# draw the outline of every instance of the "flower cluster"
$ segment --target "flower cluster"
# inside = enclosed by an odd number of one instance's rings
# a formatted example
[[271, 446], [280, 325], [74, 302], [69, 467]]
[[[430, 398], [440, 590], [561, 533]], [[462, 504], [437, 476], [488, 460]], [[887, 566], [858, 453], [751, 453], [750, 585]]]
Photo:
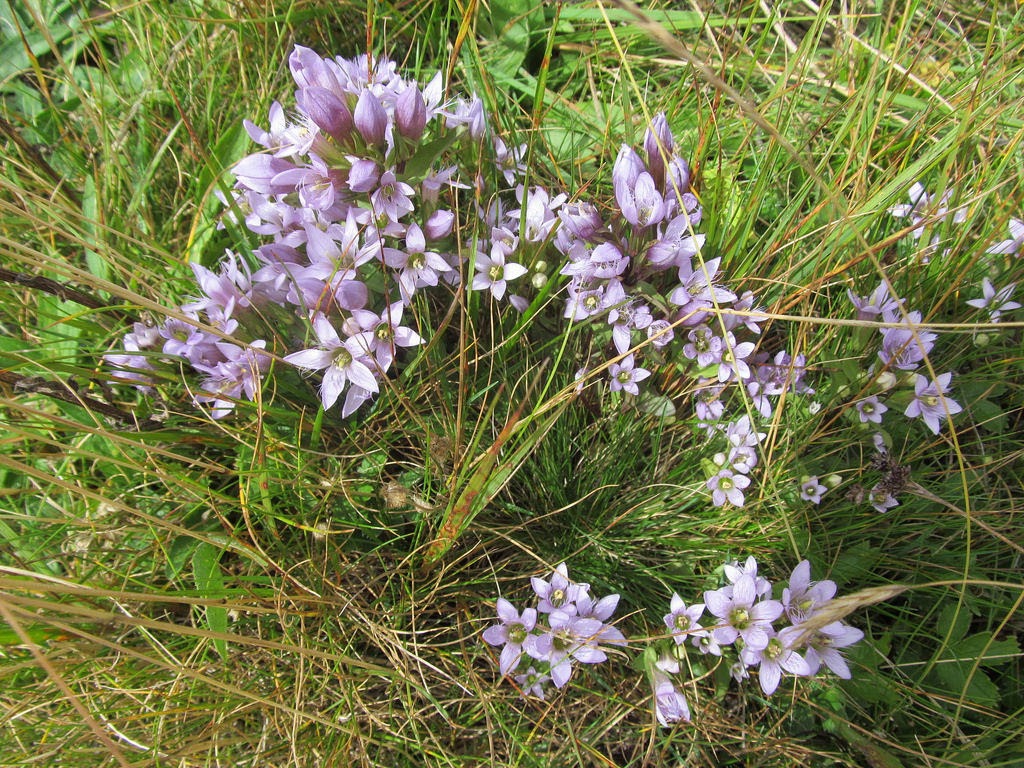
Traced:
[[904, 299], [892, 297], [888, 284], [882, 283], [869, 296], [861, 297], [848, 290], [849, 298], [857, 310], [858, 319], [880, 320], [887, 325], [879, 329], [882, 337], [881, 348], [877, 353], [882, 367], [877, 372], [874, 365], [869, 369], [868, 376], [879, 391], [857, 400], [854, 405], [860, 422], [882, 425], [884, 414], [890, 410], [885, 401], [901, 381], [913, 386], [914, 393], [902, 412], [909, 418], [920, 418], [933, 433], [938, 434], [943, 423], [963, 409], [949, 394], [952, 372], [941, 373], [933, 380], [917, 372], [933, 348], [937, 335], [923, 326], [921, 312], [903, 310]]
[[[645, 653], [647, 673], [653, 687], [655, 715], [662, 726], [691, 718], [688, 702], [677, 683], [690, 652], [722, 659], [731, 650], [736, 658], [729, 670], [738, 682], [756, 670], [762, 691], [769, 696], [777, 690], [783, 675], [812, 676], [827, 668], [842, 679], [850, 679], [850, 669], [840, 650], [862, 640], [863, 632], [840, 621], [826, 619], [837, 588], [832, 580], [811, 581], [809, 561], [804, 560], [794, 569], [788, 583], [774, 599], [771, 583], [758, 574], [757, 560], [750, 556], [744, 564], [734, 563], [724, 565], [725, 586], [704, 592], [703, 602], [687, 605], [677, 593], [672, 595], [669, 613], [662, 618], [671, 638], [657, 641]], [[523, 694], [544, 697], [548, 681], [560, 689], [568, 683], [575, 663], [595, 664], [607, 658], [600, 644], [627, 645], [624, 635], [607, 623], [618, 602], [618, 594], [599, 599], [591, 598], [588, 585], [571, 582], [563, 562], [548, 579], [532, 578], [537, 604], [520, 612], [504, 598], [497, 599], [498, 622], [483, 630], [483, 641], [501, 649], [498, 664], [501, 676], [513, 676]]]
[[[524, 692], [544, 698], [545, 684], [549, 682], [562, 689], [568, 682], [576, 664], [596, 664], [606, 660], [607, 656], [601, 645], [625, 646], [627, 642], [622, 633], [608, 622], [618, 604], [619, 595], [615, 594], [598, 599], [591, 596], [589, 584], [569, 581], [566, 564], [561, 563], [547, 580], [535, 577], [530, 580], [537, 600], [536, 605], [518, 612], [512, 604], [503, 598], [497, 600], [498, 623], [487, 628], [483, 633], [484, 642], [500, 648], [499, 669], [503, 676], [512, 674]], [[526, 664], [526, 669], [514, 674]]]
[[452, 240], [455, 212], [443, 204], [444, 192], [460, 188], [458, 163], [447, 161], [463, 143], [480, 141], [485, 127], [482, 104], [477, 97], [444, 102], [440, 72], [424, 86], [400, 76], [395, 63], [385, 58], [326, 58], [298, 45], [288, 59], [295, 86], [295, 111], [290, 114], [276, 101], [270, 108], [268, 129], [244, 122], [250, 137], [264, 149], [243, 159], [233, 168], [236, 180], [229, 216], [268, 241], [253, 252], [252, 267], [230, 251], [216, 271], [192, 264], [201, 296], [180, 308], [180, 316], [156, 328], [137, 328], [124, 338], [125, 353], [106, 356], [125, 378], [145, 384], [155, 359], [180, 358], [201, 376], [195, 402], [212, 404], [213, 417], [225, 416], [240, 398], [255, 399], [275, 355], [303, 371], [320, 372], [320, 402], [328, 409], [344, 394], [343, 416], [352, 413], [374, 395], [401, 348], [424, 342], [417, 330], [402, 325], [403, 311], [419, 291], [459, 280], [460, 257]]
[[703, 593], [703, 602], [687, 606], [678, 594], [673, 594], [664, 622], [671, 635], [671, 643], [658, 652], [651, 675], [655, 691], [655, 707], [659, 721], [664, 725], [680, 720], [689, 720], [689, 708], [674, 681], [684, 669], [689, 645], [701, 654], [723, 658], [729, 648], [736, 654], [729, 671], [735, 680], [742, 681], [755, 669], [761, 689], [767, 696], [776, 692], [784, 674], [807, 677], [818, 674], [825, 668], [844, 679], [850, 679], [850, 669], [840, 650], [863, 639], [863, 632], [838, 620], [820, 622], [836, 592], [836, 584], [830, 580], [810, 581], [810, 561], [799, 562], [778, 598], [772, 598], [772, 584], [758, 574], [758, 563], [750, 556], [743, 565], [736, 563], [725, 565], [726, 586]]
[[[597, 206], [587, 201], [565, 202], [565, 195], [551, 196], [545, 189], [516, 190], [520, 206], [504, 218], [510, 228], [495, 228], [490, 260], [478, 255], [477, 262], [494, 271], [522, 244], [550, 242], [564, 263], [558, 274], [568, 279], [563, 317], [574, 323], [589, 322], [598, 340], [601, 360], [589, 360], [577, 376], [582, 379], [590, 370], [607, 369], [609, 391], [638, 396], [642, 383], [652, 375], [644, 361], [676, 360], [696, 381], [695, 414], [713, 441], [725, 440], [728, 448], [717, 455], [707, 483], [714, 505], [742, 505], [750, 473], [757, 462], [757, 446], [762, 436], [746, 415], [730, 421], [726, 415], [727, 392], [741, 387], [756, 412], [767, 419], [773, 413], [773, 400], [787, 391], [814, 392], [804, 384], [805, 359], [782, 351], [772, 357], [755, 351], [761, 317], [753, 293], [738, 294], [722, 283], [721, 258], [703, 258], [705, 235], [695, 232], [704, 212], [692, 189], [689, 164], [676, 150], [675, 138], [663, 113], [656, 115], [644, 135], [642, 153], [622, 144], [612, 172], [615, 207], [604, 217]], [[514, 295], [513, 304], [523, 309], [528, 300]], [[536, 284], [542, 286], [547, 275], [535, 272]], [[547, 261], [533, 259], [535, 270]]]
[[[910, 204], [898, 204], [888, 209], [891, 215], [898, 218], [906, 218], [910, 221], [912, 238], [916, 241], [920, 240], [926, 229], [933, 230], [948, 219], [956, 226], [967, 220], [967, 209], [961, 206], [950, 211], [949, 204], [954, 190], [946, 190], [941, 197], [928, 193], [920, 182], [915, 182], [908, 193]], [[926, 264], [937, 251], [940, 240], [940, 233], [936, 232], [921, 253], [921, 261]]]

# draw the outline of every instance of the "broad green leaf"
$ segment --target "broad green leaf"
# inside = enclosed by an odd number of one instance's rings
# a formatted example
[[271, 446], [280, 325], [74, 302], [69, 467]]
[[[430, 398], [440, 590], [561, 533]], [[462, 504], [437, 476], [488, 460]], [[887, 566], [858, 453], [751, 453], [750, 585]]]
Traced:
[[[193, 573], [197, 589], [201, 596], [213, 599], [223, 597], [225, 592], [223, 578], [220, 570], [219, 561], [223, 551], [203, 541], [196, 548], [192, 558]], [[223, 607], [210, 605], [204, 608], [205, 617], [208, 628], [213, 632], [226, 633], [228, 628], [227, 610]], [[213, 644], [222, 659], [227, 659], [227, 643], [222, 639], [213, 639]]]
[[992, 641], [992, 634], [988, 632], [981, 632], [967, 637], [955, 645], [954, 652], [959, 658], [969, 660], [973, 663], [976, 659], [981, 658], [981, 663], [987, 666], [995, 666], [1009, 663], [1020, 657], [1020, 650], [1017, 640], [1011, 636], [1004, 640]]

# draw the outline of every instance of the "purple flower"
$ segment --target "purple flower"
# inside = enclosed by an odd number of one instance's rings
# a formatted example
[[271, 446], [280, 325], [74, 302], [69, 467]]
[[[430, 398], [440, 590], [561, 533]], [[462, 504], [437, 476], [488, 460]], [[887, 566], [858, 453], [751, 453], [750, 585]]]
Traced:
[[662, 319], [653, 320], [646, 328], [647, 336], [655, 348], [662, 348], [668, 345], [674, 338], [674, 332], [669, 322]]
[[783, 671], [802, 676], [811, 674], [809, 664], [792, 648], [792, 644], [801, 632], [800, 628], [791, 626], [771, 635], [765, 647], [758, 649], [747, 644], [740, 653], [741, 660], [748, 666], [758, 665], [759, 671], [759, 684], [766, 695], [772, 695], [778, 687]]
[[[937, 202], [935, 195], [929, 195], [921, 183], [915, 182], [908, 193], [910, 204], [899, 204], [890, 208], [889, 212], [892, 216], [900, 218], [909, 218], [914, 228], [911, 234], [914, 240], [919, 239], [923, 233], [926, 225], [939, 223], [945, 220], [949, 214], [948, 203], [952, 195], [952, 190], [947, 190]], [[965, 221], [967, 214], [965, 208], [958, 208], [953, 213], [953, 223], [961, 223]]]
[[499, 668], [502, 675], [506, 675], [516, 668], [523, 653], [523, 644], [535, 627], [538, 613], [534, 608], [525, 608], [521, 614], [515, 610], [512, 604], [503, 598], [498, 598], [496, 605], [497, 613], [500, 623], [491, 626], [484, 630], [482, 637], [490, 645], [502, 647], [499, 662]]
[[1024, 245], [1024, 220], [1011, 218], [1009, 222], [1010, 239], [1001, 241], [991, 246], [986, 252], [994, 254], [1003, 254], [1019, 256]]
[[526, 166], [523, 160], [527, 147], [526, 143], [510, 148], [498, 137], [494, 137], [495, 164], [502, 173], [508, 187], [514, 187], [518, 177], [525, 174]]
[[571, 613], [576, 613], [576, 600], [589, 591], [589, 584], [577, 584], [568, 579], [567, 565], [563, 562], [556, 567], [548, 581], [537, 577], [531, 577], [531, 584], [535, 593], [539, 599], [537, 610], [541, 613], [550, 613], [557, 609]]
[[651, 375], [649, 370], [642, 368], [634, 367], [634, 358], [632, 354], [625, 356], [620, 362], [611, 364], [609, 368], [610, 386], [610, 391], [624, 391], [635, 396], [639, 394], [638, 382], [643, 381]]
[[417, 289], [427, 286], [437, 286], [439, 273], [451, 272], [452, 268], [438, 253], [425, 251], [426, 241], [422, 231], [418, 225], [410, 224], [406, 233], [406, 250], [383, 248], [383, 260], [387, 266], [400, 270], [398, 280], [403, 300], [408, 304]]
[[604, 661], [608, 657], [597, 645], [597, 640], [604, 626], [599, 619], [578, 617], [557, 608], [548, 615], [549, 630], [539, 635], [529, 635], [524, 644], [524, 649], [533, 659], [549, 662], [552, 681], [558, 689], [564, 687], [572, 674], [573, 662], [592, 664]]
[[423, 227], [424, 234], [427, 239], [436, 240], [446, 237], [452, 232], [454, 226], [455, 218], [453, 211], [441, 209], [434, 212], [425, 223]]
[[195, 368], [208, 376], [200, 383], [200, 393], [194, 396], [195, 403], [212, 403], [211, 416], [216, 419], [222, 418], [230, 413], [242, 395], [253, 401], [260, 387], [262, 374], [269, 370], [271, 359], [263, 350], [266, 345], [265, 340], [257, 340], [245, 346], [241, 346], [227, 342], [217, 342], [216, 346], [222, 359], [214, 365], [194, 364]]
[[801, 482], [801, 499], [811, 502], [815, 504], [820, 504], [822, 495], [827, 491], [827, 488], [819, 483], [817, 476], [807, 476]]
[[318, 86], [310, 86], [296, 91], [296, 105], [318, 127], [340, 143], [347, 143], [353, 127], [353, 116], [344, 102], [329, 89]]
[[242, 159], [231, 169], [237, 180], [244, 188], [269, 195], [286, 194], [294, 191], [294, 184], [284, 183], [277, 181], [277, 177], [282, 173], [296, 170], [296, 166], [287, 159], [259, 153], [250, 155]]
[[352, 280], [356, 278], [356, 269], [374, 258], [373, 249], [362, 247], [360, 240], [360, 227], [350, 211], [344, 224], [334, 223], [323, 229], [311, 223], [304, 228], [307, 236], [306, 251], [310, 266], [303, 271], [303, 275], [323, 280], [334, 278]]
[[847, 662], [837, 648], [847, 647], [861, 640], [865, 634], [860, 630], [837, 621], [828, 624], [812, 633], [809, 639], [805, 641], [806, 647], [805, 655], [810, 675], [815, 675], [823, 664], [841, 679], [850, 679], [851, 675]]
[[1017, 283], [1011, 283], [997, 291], [988, 278], [983, 278], [982, 284], [983, 298], [968, 300], [967, 304], [976, 308], [987, 310], [990, 322], [995, 323], [999, 322], [1002, 313], [1020, 308], [1021, 304], [1010, 299]]
[[475, 265], [477, 272], [473, 279], [471, 290], [490, 290], [495, 299], [499, 300], [504, 297], [507, 287], [507, 281], [514, 280], [524, 275], [528, 272], [527, 268], [517, 263], [506, 263], [506, 253], [500, 243], [491, 248], [491, 257], [481, 253], [477, 254]]
[[635, 212], [634, 189], [640, 174], [646, 173], [645, 165], [637, 153], [624, 143], [621, 147], [613, 167], [612, 178], [614, 191], [620, 210], [624, 211], [631, 207]]
[[[653, 118], [645, 133], [643, 143], [645, 154], [647, 158], [647, 168], [660, 189], [670, 192], [672, 190], [665, 190], [665, 177], [666, 159], [671, 158], [674, 152], [674, 138], [664, 112], [659, 112]], [[680, 192], [685, 191], [685, 187], [680, 187]]]
[[666, 626], [673, 635], [673, 639], [677, 645], [685, 642], [688, 636], [699, 632], [704, 628], [698, 621], [705, 610], [705, 604], [697, 603], [687, 607], [683, 601], [677, 593], [673, 593], [670, 603], [670, 613], [666, 614], [663, 619]]
[[149, 391], [152, 380], [145, 372], [154, 370], [153, 365], [147, 356], [129, 353], [149, 350], [159, 343], [161, 338], [161, 328], [150, 326], [138, 322], [133, 324], [133, 330], [125, 334], [122, 339], [122, 348], [129, 354], [117, 353], [110, 353], [103, 356], [105, 362], [117, 369], [116, 374], [118, 379], [134, 382], [142, 391]]
[[689, 343], [683, 346], [682, 353], [685, 357], [696, 361], [698, 366], [703, 369], [721, 362], [724, 349], [722, 339], [714, 334], [709, 326], [702, 324], [687, 333]]
[[630, 223], [638, 227], [643, 228], [659, 223], [664, 217], [664, 200], [662, 195], [658, 190], [652, 177], [647, 171], [640, 173], [632, 185], [621, 184], [615, 186], [616, 197], [624, 218]]
[[742, 491], [751, 484], [750, 478], [743, 474], [735, 474], [731, 469], [725, 468], [707, 480], [706, 486], [712, 493], [712, 504], [719, 507], [724, 505], [727, 501], [735, 506], [740, 507], [744, 506], [744, 495]]
[[856, 402], [855, 404], [861, 423], [867, 423], [872, 422], [877, 424], [881, 424], [883, 419], [883, 414], [889, 409], [874, 395], [873, 395]]
[[847, 295], [857, 310], [857, 320], [876, 320], [883, 316], [895, 314], [904, 300], [891, 297], [888, 285], [884, 282], [879, 284], [873, 292], [867, 297], [856, 296], [851, 289], [847, 289]]
[[693, 234], [693, 222], [685, 213], [673, 218], [664, 229], [664, 233], [650, 246], [646, 253], [646, 261], [659, 271], [674, 266], [678, 268], [692, 263], [692, 257], [699, 253], [706, 239], [705, 234]]
[[364, 89], [359, 94], [353, 115], [353, 123], [367, 144], [375, 147], [379, 150], [384, 149], [387, 136], [391, 130], [391, 126], [388, 115], [379, 99], [369, 89]]
[[738, 638], [742, 638], [746, 646], [754, 651], [766, 648], [770, 637], [771, 625], [784, 611], [783, 604], [775, 600], [758, 600], [755, 578], [748, 574], [743, 574], [732, 586], [704, 592], [704, 601], [709, 612], [722, 620], [723, 624], [712, 631], [716, 641], [724, 645], [731, 644]]
[[892, 493], [877, 486], [876, 486], [869, 491], [868, 498], [869, 503], [880, 513], [884, 513], [889, 509], [899, 505], [898, 501]]
[[374, 214], [379, 217], [385, 217], [388, 222], [398, 222], [404, 215], [413, 211], [415, 206], [410, 197], [415, 193], [411, 186], [398, 180], [393, 171], [387, 171], [381, 175], [378, 188], [371, 196], [371, 203], [373, 207]]
[[243, 126], [253, 141], [270, 150], [277, 156], [284, 154], [290, 154], [294, 151], [294, 147], [288, 146], [284, 153], [278, 151], [286, 146], [285, 134], [288, 127], [287, 120], [282, 105], [275, 100], [269, 109], [270, 131], [263, 130], [247, 119], [243, 120]]
[[803, 560], [794, 569], [790, 578], [788, 587], [783, 589], [782, 600], [787, 617], [793, 625], [804, 621], [811, 616], [834, 596], [837, 588], [835, 583], [830, 580], [823, 580], [819, 582], [811, 582], [810, 577], [810, 564], [809, 560]]
[[405, 138], [415, 142], [422, 137], [427, 121], [427, 112], [426, 103], [420, 90], [415, 84], [411, 84], [396, 98], [394, 116], [399, 133]]
[[703, 322], [714, 305], [720, 305], [737, 300], [737, 296], [719, 285], [714, 285], [721, 259], [716, 257], [694, 267], [688, 258], [679, 260], [678, 277], [680, 284], [669, 295], [669, 302], [680, 307], [679, 313], [686, 325], [693, 326]]
[[906, 408], [905, 415], [910, 418], [921, 417], [930, 430], [937, 435], [940, 431], [942, 422], [953, 415], [962, 411], [962, 407], [954, 400], [945, 395], [948, 390], [953, 373], [939, 374], [936, 380], [931, 382], [924, 376], [917, 374], [915, 384], [915, 397]]
[[403, 302], [399, 301], [393, 303], [379, 315], [371, 311], [359, 309], [353, 310], [351, 320], [346, 322], [344, 328], [351, 331], [350, 335], [368, 344], [366, 352], [374, 357], [381, 369], [385, 371], [390, 368], [396, 353], [395, 346], [410, 347], [424, 343], [423, 339], [411, 328], [400, 325], [404, 308]]
[[[931, 350], [937, 335], [921, 328], [922, 317], [920, 312], [913, 311], [907, 314], [903, 327], [883, 328], [882, 348], [877, 354], [887, 366], [903, 370], [914, 370]], [[893, 315], [886, 315], [886, 322], [895, 322]]]
[[568, 295], [563, 316], [572, 321], [577, 321], [585, 319], [601, 312], [605, 305], [605, 294], [603, 286], [593, 288], [582, 289], [570, 284], [567, 291]]
[[159, 329], [160, 335], [165, 340], [162, 346], [162, 351], [167, 354], [183, 357], [191, 363], [212, 365], [222, 358], [216, 347], [218, 338], [199, 329], [190, 323], [174, 318], [169, 318]]
[[544, 688], [545, 684], [551, 680], [551, 676], [538, 672], [531, 664], [527, 669], [525, 673], [514, 676], [515, 682], [520, 686], [524, 696], [533, 695], [544, 701], [545, 695]]
[[[539, 243], [545, 241], [549, 236], [554, 226], [559, 220], [556, 213], [558, 208], [567, 197], [563, 194], [551, 198], [545, 188], [535, 186], [525, 193], [525, 217], [522, 222], [522, 238], [527, 242]], [[523, 215], [521, 208], [508, 212], [507, 217], [518, 223]], [[521, 203], [523, 195], [522, 188], [517, 188], [517, 195]]]
[[657, 669], [652, 669], [651, 676], [653, 686], [655, 714], [658, 721], [662, 726], [666, 727], [681, 720], [689, 723], [691, 715], [685, 696], [677, 690], [670, 677]]
[[742, 566], [737, 562], [723, 564], [723, 571], [730, 584], [734, 584], [746, 575], [754, 579], [756, 596], [765, 597], [771, 594], [772, 588], [768, 580], [758, 575], [758, 564], [754, 556], [749, 556]]
[[629, 643], [620, 630], [606, 622], [612, 616], [621, 596], [617, 594], [611, 594], [596, 601], [584, 590], [576, 599], [576, 615], [582, 618], [594, 618], [604, 623], [595, 638], [597, 642], [623, 646]]
[[604, 280], [619, 278], [625, 271], [629, 264], [629, 259], [623, 255], [619, 248], [611, 243], [601, 243], [590, 252], [586, 266], [581, 276], [586, 278]]
[[216, 322], [222, 322], [232, 317], [236, 307], [246, 308], [250, 305], [251, 282], [245, 266], [239, 262], [236, 255], [229, 251], [226, 260], [222, 262], [220, 272], [216, 274], [194, 261], [190, 264], [202, 294], [202, 298], [181, 306], [182, 311], [189, 314], [204, 311]]
[[717, 377], [720, 382], [725, 382], [734, 377], [744, 380], [751, 378], [751, 371], [746, 360], [754, 351], [755, 344], [751, 342], [736, 343], [735, 338], [731, 332], [727, 332], [723, 344]]
[[631, 329], [642, 330], [648, 328], [653, 321], [650, 309], [645, 303], [629, 300], [626, 304], [612, 308], [609, 312], [608, 321], [612, 326], [612, 337], [614, 346], [620, 354], [624, 354], [631, 346]]
[[320, 391], [323, 406], [326, 410], [333, 405], [349, 382], [369, 392], [378, 392], [378, 384], [365, 353], [368, 343], [352, 337], [342, 341], [328, 319], [323, 314], [315, 314], [311, 323], [320, 346], [287, 355], [284, 360], [302, 369], [314, 371], [325, 371]]

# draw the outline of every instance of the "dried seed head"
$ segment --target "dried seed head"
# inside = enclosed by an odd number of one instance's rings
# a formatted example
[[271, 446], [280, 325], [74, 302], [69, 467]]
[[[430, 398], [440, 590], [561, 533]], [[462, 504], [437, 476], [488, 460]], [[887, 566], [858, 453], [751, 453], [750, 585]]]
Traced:
[[409, 506], [409, 490], [396, 481], [389, 481], [383, 485], [381, 491], [385, 504], [386, 508], [391, 509], [397, 509]]

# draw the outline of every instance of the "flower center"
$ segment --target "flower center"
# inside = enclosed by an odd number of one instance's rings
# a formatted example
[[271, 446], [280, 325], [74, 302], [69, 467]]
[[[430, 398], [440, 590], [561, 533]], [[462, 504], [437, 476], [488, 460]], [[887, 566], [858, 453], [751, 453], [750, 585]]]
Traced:
[[744, 630], [748, 628], [751, 622], [748, 610], [745, 608], [734, 608], [729, 614], [729, 624], [738, 630]]
[[574, 643], [573, 639], [569, 633], [565, 629], [554, 632], [552, 639], [552, 645], [555, 650], [562, 652], [567, 652], [573, 647]]
[[685, 631], [691, 626], [691, 619], [685, 614], [680, 614], [675, 617], [674, 625], [678, 631]]
[[785, 649], [781, 642], [776, 638], [771, 638], [769, 641], [767, 646], [763, 652], [763, 657], [771, 661], [776, 661], [784, 654]]
[[339, 347], [334, 353], [332, 363], [335, 368], [343, 369], [350, 365], [353, 359], [351, 354], [345, 347]]
[[632, 376], [631, 371], [623, 370], [618, 373], [616, 379], [622, 384], [628, 383], [632, 381]]
[[559, 607], [566, 601], [566, 594], [565, 590], [558, 588], [552, 590], [548, 601], [555, 607]]
[[516, 645], [521, 645], [527, 637], [527, 629], [520, 623], [516, 623], [509, 626], [507, 633], [509, 642]]
[[389, 341], [392, 337], [392, 329], [388, 324], [384, 323], [377, 326], [375, 330], [375, 337], [381, 341]]
[[504, 267], [500, 265], [492, 265], [488, 270], [488, 276], [493, 283], [502, 279], [504, 272]]
[[933, 408], [937, 406], [939, 401], [938, 397], [933, 395], [928, 395], [920, 398], [923, 403], [928, 407]]
[[423, 268], [426, 262], [425, 255], [421, 253], [410, 254], [410, 257], [408, 263], [413, 269], [419, 270]]
[[592, 295], [585, 297], [583, 304], [587, 310], [592, 310], [596, 309], [599, 305], [599, 297]]
[[727, 477], [721, 477], [719, 481], [718, 485], [721, 490], [727, 491], [733, 489], [735, 483], [731, 478]]

